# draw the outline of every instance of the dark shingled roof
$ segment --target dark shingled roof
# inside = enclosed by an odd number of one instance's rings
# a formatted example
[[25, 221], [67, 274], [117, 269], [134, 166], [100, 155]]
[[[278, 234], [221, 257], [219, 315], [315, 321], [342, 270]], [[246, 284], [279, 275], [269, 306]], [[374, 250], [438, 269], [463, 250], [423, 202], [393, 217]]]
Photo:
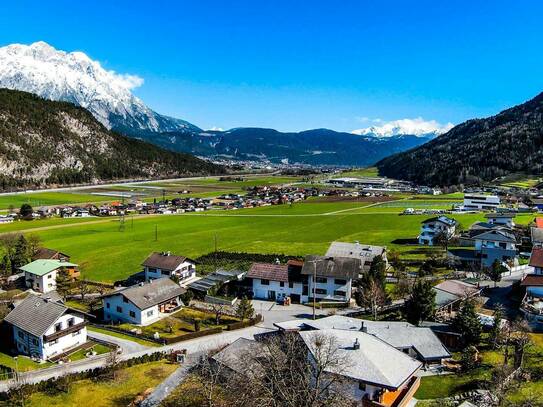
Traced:
[[246, 277], [253, 278], [269, 280], [271, 281], [288, 282], [288, 265], [275, 264], [269, 263], [253, 263], [251, 267], [246, 276]]
[[532, 250], [530, 260], [529, 266], [543, 268], [543, 248], [538, 247], [534, 247]]
[[154, 252], [148, 256], [148, 258], [141, 264], [145, 267], [156, 268], [169, 271], [173, 271], [187, 259], [187, 258], [183, 256], [179, 256], [165, 253]]
[[45, 259], [64, 259], [68, 261], [70, 260], [70, 256], [56, 250], [43, 247], [42, 247], [37, 250], [37, 252], [32, 256], [32, 260]]
[[332, 257], [313, 255], [306, 256], [302, 270], [302, 275], [313, 275], [316, 266], [316, 275], [319, 276], [337, 277], [346, 278], [357, 278], [362, 271], [362, 264], [361, 259], [344, 257]]
[[474, 238], [480, 240], [486, 240], [495, 241], [508, 242], [515, 243], [516, 241], [515, 236], [511, 233], [507, 232], [503, 230], [493, 230], [486, 232], [484, 232], [475, 236]]
[[31, 295], [26, 298], [9, 313], [4, 320], [9, 323], [35, 336], [39, 337], [43, 335], [51, 325], [69, 309], [63, 305], [56, 302], [49, 301], [33, 295]]
[[176, 283], [168, 278], [160, 278], [147, 283], [140, 284], [105, 295], [104, 297], [108, 297], [118, 295], [122, 295], [125, 297], [137, 307], [142, 310], [169, 300], [185, 293], [186, 289], [181, 287]]
[[526, 286], [543, 286], [543, 275], [539, 275], [531, 274], [529, 275], [528, 275], [522, 280], [520, 285], [525, 287]]

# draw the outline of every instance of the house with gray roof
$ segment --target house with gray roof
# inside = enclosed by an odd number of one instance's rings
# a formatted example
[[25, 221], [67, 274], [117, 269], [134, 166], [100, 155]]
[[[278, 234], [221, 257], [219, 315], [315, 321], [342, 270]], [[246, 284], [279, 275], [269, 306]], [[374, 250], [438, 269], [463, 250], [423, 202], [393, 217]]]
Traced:
[[20, 353], [41, 360], [53, 359], [79, 347], [87, 342], [86, 322], [83, 316], [61, 304], [38, 296], [30, 295], [17, 305], [3, 320], [10, 325], [12, 329], [15, 350]]
[[104, 316], [105, 322], [125, 322], [137, 325], [141, 325], [145, 326], [153, 323], [167, 316], [171, 313], [179, 309], [183, 304], [181, 297], [187, 290], [181, 287], [176, 283], [168, 278], [162, 278], [145, 283], [142, 283], [107, 294], [103, 296]]
[[388, 268], [387, 254], [386, 247], [364, 244], [357, 241], [353, 243], [343, 242], [336, 242], [331, 243], [326, 253], [326, 257], [343, 257], [359, 259], [362, 263], [362, 271], [368, 272], [375, 257], [381, 256]]
[[450, 358], [450, 353], [430, 328], [417, 327], [409, 323], [401, 321], [372, 321], [336, 315], [314, 320], [296, 320], [283, 322], [275, 324], [280, 330], [288, 331], [321, 330], [331, 329], [353, 331], [361, 331], [367, 333], [376, 337], [397, 349], [426, 364], [431, 364], [440, 363], [445, 359]]
[[368, 400], [384, 405], [407, 405], [420, 384], [420, 378], [415, 375], [421, 367], [422, 363], [375, 336], [359, 330], [323, 329], [319, 330], [303, 331], [299, 333], [308, 350], [308, 357], [311, 364], [316, 364], [322, 354], [328, 352], [328, 347], [318, 347], [323, 338], [331, 338], [334, 345], [333, 354], [342, 363], [332, 364], [324, 368], [324, 373], [328, 375], [339, 375], [342, 379], [334, 390], [339, 391], [357, 403]]
[[475, 252], [483, 267], [491, 267], [493, 263], [497, 260], [504, 263], [511, 261], [514, 265], [518, 265], [516, 239], [514, 234], [504, 230], [490, 230], [477, 235], [473, 237], [475, 246]]
[[435, 245], [438, 237], [443, 236], [447, 239], [451, 238], [455, 235], [457, 222], [453, 219], [446, 216], [440, 216], [431, 218], [421, 221], [421, 230], [418, 239], [419, 244], [431, 246]]
[[183, 256], [175, 255], [168, 251], [164, 252], [154, 252], [149, 255], [142, 264], [144, 270], [145, 280], [149, 281], [160, 278], [176, 278], [181, 283], [193, 279], [196, 275], [196, 266], [195, 261]]

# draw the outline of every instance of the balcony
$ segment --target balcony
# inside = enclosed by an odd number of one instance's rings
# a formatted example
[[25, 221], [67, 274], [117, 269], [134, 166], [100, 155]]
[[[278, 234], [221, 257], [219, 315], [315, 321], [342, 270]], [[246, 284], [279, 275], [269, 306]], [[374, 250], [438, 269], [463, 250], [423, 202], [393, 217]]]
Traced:
[[385, 392], [381, 397], [381, 401], [376, 401], [368, 399], [363, 399], [361, 404], [365, 407], [403, 407], [407, 406], [409, 402], [413, 397], [420, 385], [420, 377], [413, 376], [404, 387], [393, 392]]
[[44, 342], [50, 342], [67, 335], [78, 331], [85, 327], [88, 323], [85, 321], [81, 322], [81, 323], [73, 325], [49, 335], [45, 335], [44, 338]]

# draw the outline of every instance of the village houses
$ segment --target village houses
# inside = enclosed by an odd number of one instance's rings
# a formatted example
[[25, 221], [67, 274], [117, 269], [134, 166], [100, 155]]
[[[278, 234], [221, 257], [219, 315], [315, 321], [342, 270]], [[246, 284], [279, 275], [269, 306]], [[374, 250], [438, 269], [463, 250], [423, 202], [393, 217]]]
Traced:
[[445, 216], [439, 216], [422, 221], [421, 230], [418, 239], [418, 243], [421, 245], [433, 246], [438, 243], [438, 239], [442, 237], [447, 240], [451, 239], [455, 235], [457, 222], [453, 219]]
[[57, 275], [60, 270], [66, 270], [72, 278], [78, 277], [79, 273], [77, 264], [66, 261], [54, 259], [38, 259], [19, 268], [24, 273], [25, 283], [27, 287], [37, 292], [46, 293], [56, 290], [56, 279]]
[[180, 283], [193, 278], [196, 276], [196, 269], [195, 262], [187, 257], [174, 255], [170, 251], [165, 252], [152, 252], [142, 264], [144, 269], [145, 279], [148, 282], [155, 279], [164, 278], [173, 278], [180, 282]]

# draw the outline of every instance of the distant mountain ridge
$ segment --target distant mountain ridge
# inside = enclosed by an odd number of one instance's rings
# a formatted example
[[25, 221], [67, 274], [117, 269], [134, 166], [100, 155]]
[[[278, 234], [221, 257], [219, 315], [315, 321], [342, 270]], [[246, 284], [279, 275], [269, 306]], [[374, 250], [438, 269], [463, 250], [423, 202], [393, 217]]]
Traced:
[[143, 138], [170, 150], [190, 152], [200, 156], [235, 160], [268, 161], [274, 163], [297, 163], [313, 165], [337, 165], [352, 166], [372, 164], [375, 160], [419, 145], [431, 139], [431, 137], [407, 136], [399, 135], [383, 139], [370, 136], [362, 136], [325, 129], [318, 129], [299, 132], [280, 132], [274, 129], [256, 128], [238, 128], [226, 131], [208, 131], [196, 133], [172, 132], [151, 135]]
[[187, 154], [172, 152], [151, 144], [124, 136], [108, 130], [87, 111], [70, 103], [48, 101], [29, 93], [5, 89], [0, 89], [0, 189], [4, 190], [12, 188], [48, 185], [62, 185], [80, 183], [93, 183], [101, 181], [134, 178], [151, 178], [217, 174], [224, 173], [223, 168]]
[[543, 174], [543, 92], [533, 99], [488, 118], [470, 120], [456, 126], [446, 133], [419, 147], [381, 160], [376, 164], [381, 174], [388, 176], [414, 181], [420, 184], [437, 185], [478, 184], [512, 173], [519, 172], [530, 174]]
[[[397, 121], [390, 129], [387, 124], [374, 127], [363, 134], [353, 134], [323, 129], [310, 130], [301, 132], [279, 132], [271, 129], [257, 128], [237, 128], [222, 132], [216, 131], [205, 131], [187, 121], [162, 115], [152, 110], [131, 93], [132, 89], [142, 84], [142, 79], [136, 76], [120, 74], [104, 69], [99, 62], [93, 60], [81, 52], [66, 52], [57, 50], [44, 42], [37, 42], [30, 45], [14, 44], [0, 48], [0, 87], [29, 92], [50, 100], [71, 102], [90, 111], [98, 121], [109, 129], [149, 142], [174, 151], [189, 153], [207, 157], [257, 161], [286, 162], [319, 165], [366, 165], [386, 156], [417, 146], [436, 136], [438, 130], [433, 122], [425, 122], [421, 119]], [[405, 129], [411, 133], [402, 134]]]

